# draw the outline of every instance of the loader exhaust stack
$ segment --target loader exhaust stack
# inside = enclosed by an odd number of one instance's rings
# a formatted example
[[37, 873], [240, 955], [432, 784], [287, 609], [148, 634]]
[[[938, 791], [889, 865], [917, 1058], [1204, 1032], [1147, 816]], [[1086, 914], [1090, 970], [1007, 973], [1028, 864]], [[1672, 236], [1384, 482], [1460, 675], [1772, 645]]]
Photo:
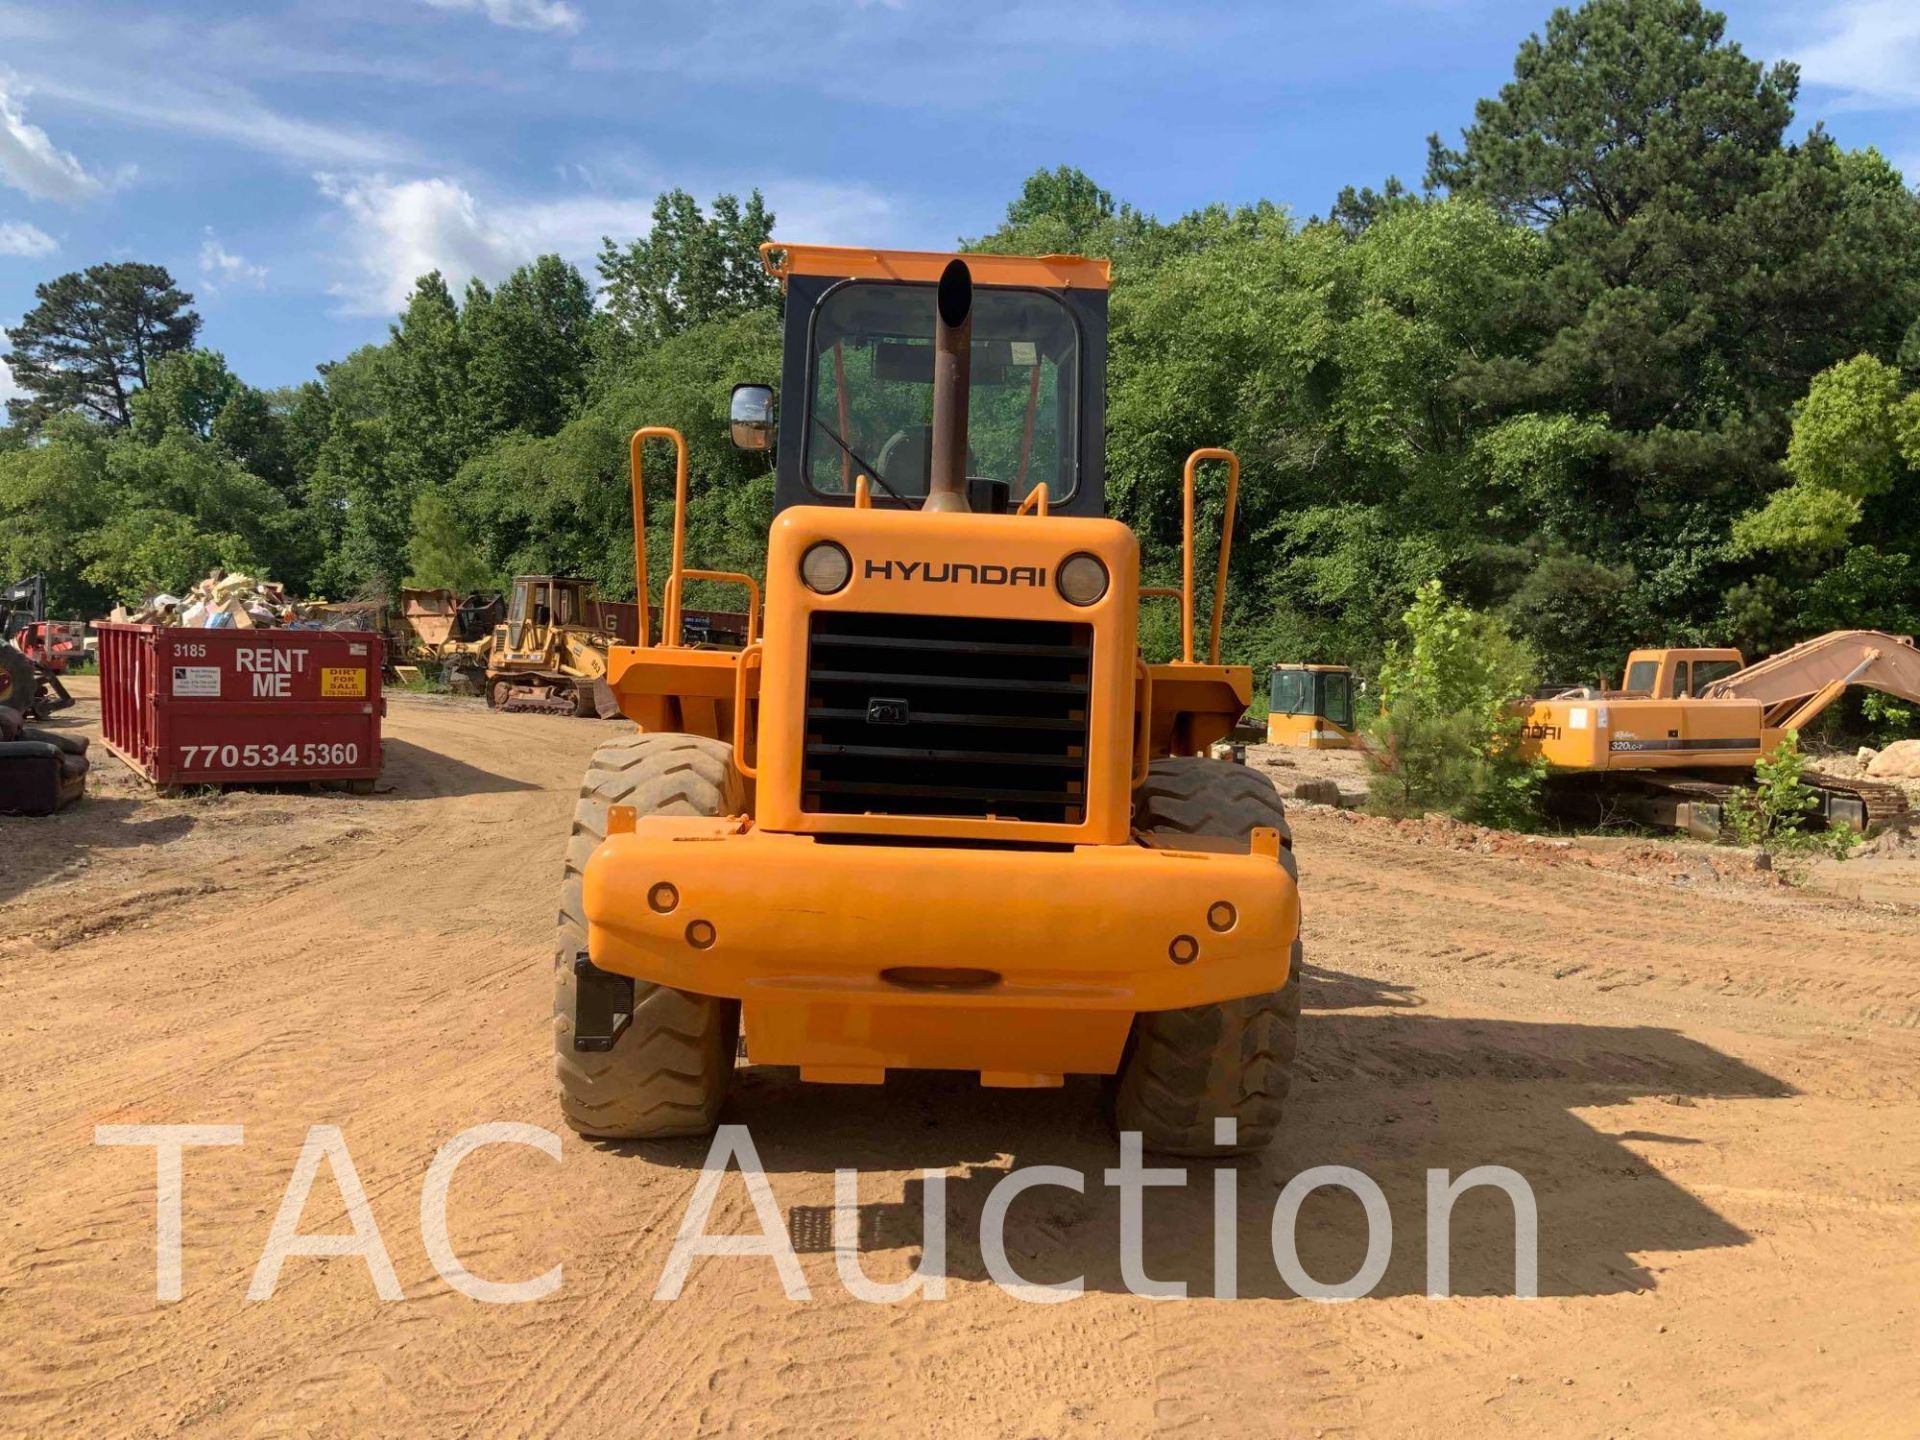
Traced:
[[970, 386], [972, 278], [966, 262], [955, 259], [944, 268], [937, 287], [934, 339], [934, 376], [928, 490], [923, 509], [936, 512], [968, 512], [970, 507], [966, 493]]

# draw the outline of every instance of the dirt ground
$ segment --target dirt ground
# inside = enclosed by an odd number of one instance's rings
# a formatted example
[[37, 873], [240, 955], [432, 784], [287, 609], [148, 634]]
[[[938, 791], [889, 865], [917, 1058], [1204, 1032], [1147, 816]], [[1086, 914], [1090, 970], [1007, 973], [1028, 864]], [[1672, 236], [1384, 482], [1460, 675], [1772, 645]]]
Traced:
[[[482, 1305], [438, 1278], [420, 1237], [420, 1186], [438, 1147], [469, 1126], [498, 1119], [561, 1128], [550, 1092], [550, 901], [573, 785], [602, 725], [400, 696], [391, 700], [387, 789], [373, 797], [295, 793], [153, 800], [104, 753], [85, 807], [51, 821], [0, 820], [0, 1428], [10, 1433], [929, 1435], [1214, 1434], [1912, 1434], [1920, 1390], [1920, 909], [1839, 899], [1714, 866], [1598, 863], [1591, 852], [1304, 809], [1297, 818], [1308, 955], [1299, 1085], [1279, 1142], [1237, 1171], [1237, 1300], [1215, 1297], [1212, 1172], [1145, 1197], [1148, 1273], [1188, 1282], [1189, 1300], [1137, 1299], [1119, 1274], [1119, 1200], [1099, 1174], [1116, 1159], [1090, 1081], [1049, 1092], [983, 1091], [963, 1076], [903, 1076], [878, 1089], [802, 1086], [789, 1071], [746, 1069], [726, 1115], [748, 1127], [799, 1245], [812, 1299], [787, 1300], [767, 1259], [703, 1258], [676, 1302], [652, 1298], [706, 1146], [566, 1142], [558, 1164], [527, 1148], [487, 1147], [461, 1166], [449, 1197], [451, 1240], [473, 1273], [508, 1281], [563, 1266], [559, 1291], [536, 1304]], [[1391, 1256], [1372, 1296], [1341, 1305], [1299, 1299], [1277, 1276], [1268, 1234], [1280, 1186], [1320, 1164], [1360, 1168], [1386, 1193]], [[341, 1126], [406, 1298], [381, 1303], [359, 1258], [290, 1258], [271, 1300], [245, 1294], [308, 1126]], [[948, 1170], [948, 1297], [871, 1306], [848, 1295], [821, 1234], [836, 1167], [860, 1168], [862, 1258], [875, 1280], [903, 1277], [919, 1254], [921, 1169]], [[1513, 1221], [1496, 1191], [1473, 1191], [1453, 1215], [1453, 1297], [1426, 1298], [1426, 1170], [1511, 1166], [1538, 1199], [1540, 1299], [1513, 1299]], [[151, 1150], [95, 1146], [96, 1124], [244, 1124], [244, 1145], [186, 1154], [183, 1298], [155, 1301], [155, 1163]], [[1008, 1219], [1009, 1257], [1035, 1281], [1086, 1277], [1079, 1300], [1023, 1304], [986, 1279], [978, 1239], [985, 1194], [1009, 1168], [1037, 1163], [1084, 1171], [1086, 1191], [1030, 1190]], [[1308, 1273], [1333, 1283], [1361, 1264], [1368, 1231], [1353, 1195], [1323, 1188], [1301, 1208], [1296, 1243]], [[324, 1167], [301, 1228], [344, 1230], [344, 1207]], [[712, 1228], [753, 1229], [745, 1186], [729, 1177]]]

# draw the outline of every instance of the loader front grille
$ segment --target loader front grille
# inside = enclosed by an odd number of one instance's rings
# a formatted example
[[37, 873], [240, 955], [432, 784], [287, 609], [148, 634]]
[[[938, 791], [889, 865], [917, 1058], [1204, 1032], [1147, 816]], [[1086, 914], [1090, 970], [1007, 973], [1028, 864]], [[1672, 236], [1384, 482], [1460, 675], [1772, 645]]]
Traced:
[[1081, 824], [1085, 814], [1092, 627], [1064, 622], [994, 620], [969, 617], [818, 612], [811, 617], [802, 810], [821, 814], [1005, 818], [1059, 824]]

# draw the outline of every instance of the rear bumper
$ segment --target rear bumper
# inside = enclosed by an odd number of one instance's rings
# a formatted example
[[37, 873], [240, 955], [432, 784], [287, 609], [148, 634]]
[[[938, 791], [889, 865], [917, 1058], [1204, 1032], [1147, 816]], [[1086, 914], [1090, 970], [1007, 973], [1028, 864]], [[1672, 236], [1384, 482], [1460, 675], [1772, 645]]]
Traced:
[[[602, 969], [701, 993], [742, 999], [750, 1055], [761, 1063], [798, 1064], [809, 1079], [877, 1081], [887, 1068], [977, 1069], [990, 1084], [1046, 1084], [1065, 1074], [1115, 1070], [1133, 1014], [1265, 993], [1284, 984], [1299, 916], [1298, 893], [1271, 831], [1257, 835], [1254, 846], [1173, 850], [1135, 844], [1048, 851], [838, 843], [755, 830], [744, 821], [651, 817], [605, 840], [586, 867], [585, 894], [591, 960]], [[975, 971], [961, 978], [912, 973], [929, 969]]]

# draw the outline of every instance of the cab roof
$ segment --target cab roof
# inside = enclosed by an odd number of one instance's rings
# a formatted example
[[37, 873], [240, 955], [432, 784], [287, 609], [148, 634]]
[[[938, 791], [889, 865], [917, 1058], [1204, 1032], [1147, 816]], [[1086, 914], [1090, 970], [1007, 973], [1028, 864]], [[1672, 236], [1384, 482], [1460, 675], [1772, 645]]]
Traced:
[[970, 268], [975, 283], [982, 285], [1107, 291], [1110, 287], [1110, 264], [1107, 260], [1060, 254], [1032, 257], [977, 253], [931, 252], [788, 244], [769, 241], [758, 247], [766, 272], [784, 280], [793, 274], [928, 283], [936, 282], [949, 262], [962, 258]]

